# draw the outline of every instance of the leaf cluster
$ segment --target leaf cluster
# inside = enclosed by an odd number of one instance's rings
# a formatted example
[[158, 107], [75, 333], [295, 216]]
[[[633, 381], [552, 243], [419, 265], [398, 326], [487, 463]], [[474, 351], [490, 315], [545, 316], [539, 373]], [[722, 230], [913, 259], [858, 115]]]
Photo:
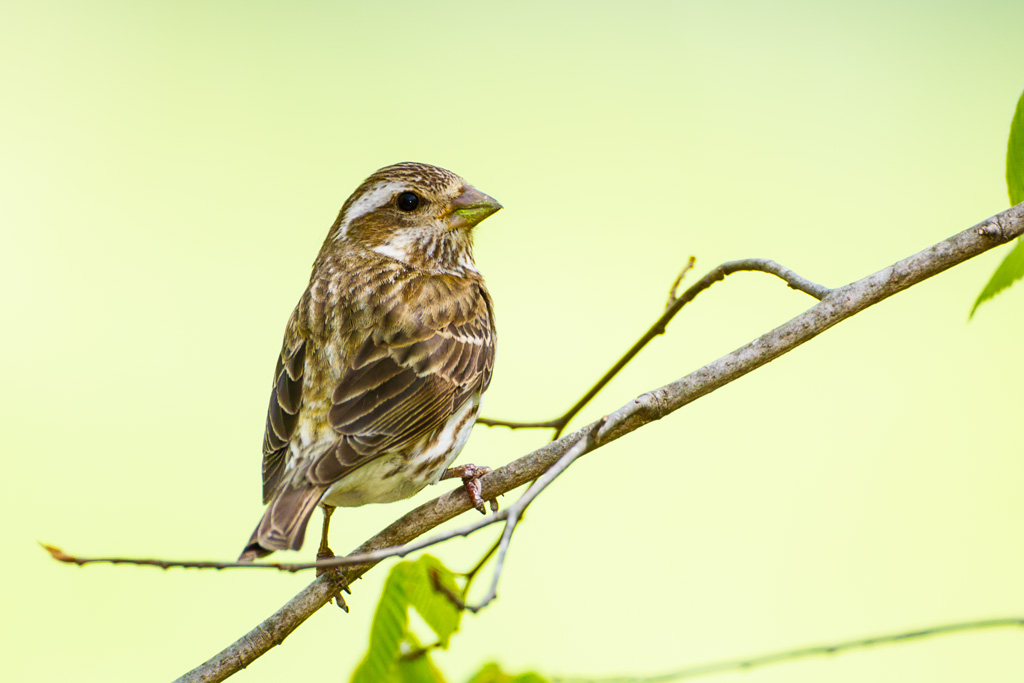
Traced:
[[[389, 573], [373, 618], [367, 653], [352, 675], [351, 683], [379, 683], [383, 681], [395, 681], [399, 683], [446, 683], [446, 679], [431, 659], [430, 652], [436, 648], [447, 649], [453, 634], [458, 631], [464, 610], [459, 602], [463, 601], [468, 584], [460, 587], [456, 574], [443, 565], [435, 556], [425, 555], [416, 560], [399, 562]], [[546, 679], [534, 673], [507, 675], [498, 664], [492, 662], [484, 665], [467, 683], [546, 683]], [[436, 641], [424, 645], [412, 630], [410, 623], [410, 609], [414, 609], [434, 634]]]

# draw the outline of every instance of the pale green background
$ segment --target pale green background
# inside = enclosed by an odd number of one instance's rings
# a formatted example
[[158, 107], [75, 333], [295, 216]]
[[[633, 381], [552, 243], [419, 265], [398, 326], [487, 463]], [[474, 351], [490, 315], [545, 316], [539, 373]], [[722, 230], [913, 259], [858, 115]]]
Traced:
[[[1024, 83], [1024, 2], [647, 2], [623, 3], [399, 3], [5, 2], [0, 20], [2, 301], [4, 599], [0, 633], [3, 680], [170, 680], [236, 639], [305, 585], [308, 575], [62, 566], [48, 560], [35, 541], [56, 543], [75, 553], [231, 559], [259, 519], [260, 448], [270, 377], [281, 332], [325, 232], [348, 193], [378, 166], [410, 158], [450, 167], [507, 206], [478, 230], [477, 255], [496, 302], [501, 347], [485, 413], [512, 419], [548, 418], [573, 401], [652, 321], [685, 257], [698, 255], [698, 272], [735, 257], [769, 256], [825, 284], [844, 285], [1007, 207], [1003, 167], [1008, 124]], [[999, 250], [895, 297], [761, 370], [578, 463], [541, 498], [516, 536], [496, 605], [472, 618], [437, 662], [457, 682], [490, 657], [512, 668], [571, 674], [648, 673], [723, 658], [966, 619], [1024, 613], [1022, 417], [1024, 286], [1003, 294], [967, 323], [969, 305], [1006, 250]], [[592, 418], [708, 362], [807, 308], [811, 300], [766, 276], [742, 274], [702, 296], [582, 417]], [[720, 677], [717, 681], [1017, 681], [1024, 633], [1005, 631], [956, 636]], [[362, 653], [384, 570], [355, 585], [351, 615], [325, 608], [238, 681], [345, 680]], [[498, 466], [542, 443], [545, 435], [478, 429], [462, 460]], [[416, 502], [341, 511], [335, 516], [334, 547], [348, 550]], [[482, 536], [436, 549], [453, 567], [468, 567], [488, 541]]]

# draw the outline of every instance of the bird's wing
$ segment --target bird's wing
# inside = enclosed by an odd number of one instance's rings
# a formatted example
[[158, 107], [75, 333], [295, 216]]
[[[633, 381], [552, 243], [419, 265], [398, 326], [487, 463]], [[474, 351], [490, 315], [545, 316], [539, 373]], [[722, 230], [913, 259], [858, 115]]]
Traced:
[[330, 424], [341, 437], [337, 446], [320, 456], [307, 470], [307, 480], [316, 485], [326, 485], [336, 481], [380, 455], [403, 451], [444, 425], [474, 394], [486, 388], [490, 381], [494, 355], [494, 335], [487, 295], [482, 292], [471, 311], [444, 324], [437, 322], [400, 342], [385, 343], [370, 339], [355, 356], [351, 368], [341, 379], [333, 394], [329, 418]]
[[296, 333], [295, 317], [294, 313], [286, 330], [285, 340], [276, 365], [273, 388], [271, 392], [263, 445], [263, 503], [269, 502], [279, 487], [283, 476], [289, 443], [295, 428], [302, 403], [304, 366], [306, 347], [306, 341]]

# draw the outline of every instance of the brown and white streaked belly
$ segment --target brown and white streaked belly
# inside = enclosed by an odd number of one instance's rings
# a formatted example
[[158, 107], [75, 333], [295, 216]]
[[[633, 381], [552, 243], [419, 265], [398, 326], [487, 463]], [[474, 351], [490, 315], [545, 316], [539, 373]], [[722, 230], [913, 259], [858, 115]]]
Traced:
[[374, 503], [392, 502], [413, 496], [429, 484], [436, 483], [444, 471], [456, 458], [467, 442], [480, 409], [481, 394], [477, 392], [435, 433], [425, 438], [408, 453], [382, 456], [359, 468], [336, 483], [328, 490], [321, 502], [333, 506], [348, 507]]

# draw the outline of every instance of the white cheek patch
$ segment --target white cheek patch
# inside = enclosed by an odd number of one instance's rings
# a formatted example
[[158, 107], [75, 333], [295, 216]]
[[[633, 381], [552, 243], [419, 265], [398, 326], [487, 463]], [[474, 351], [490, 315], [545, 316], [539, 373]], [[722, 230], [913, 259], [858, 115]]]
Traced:
[[341, 225], [334, 239], [339, 240], [346, 237], [349, 226], [357, 219], [385, 206], [397, 192], [406, 188], [408, 184], [398, 181], [390, 181], [378, 185], [365, 193], [349, 206], [342, 218]]
[[391, 244], [386, 243], [384, 244], [373, 247], [372, 250], [377, 253], [402, 262], [407, 262], [408, 258], [408, 251]]
[[410, 249], [417, 241], [415, 236], [404, 232], [392, 236], [388, 241], [383, 244], [372, 247], [372, 251], [377, 253], [403, 262], [408, 263], [410, 259]]

